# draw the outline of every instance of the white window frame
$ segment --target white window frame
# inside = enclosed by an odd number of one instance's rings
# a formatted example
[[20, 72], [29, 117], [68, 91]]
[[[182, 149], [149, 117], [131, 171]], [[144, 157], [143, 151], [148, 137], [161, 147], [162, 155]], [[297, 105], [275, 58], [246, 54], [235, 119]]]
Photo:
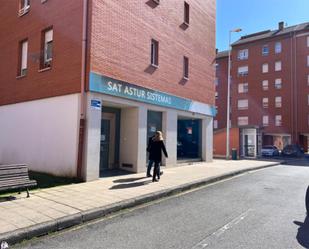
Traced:
[[269, 71], [269, 67], [268, 63], [264, 63], [263, 65], [262, 63], [262, 73], [268, 73]]
[[266, 97], [265, 96], [262, 100], [262, 104], [263, 108], [268, 108], [269, 106], [269, 99]]
[[276, 42], [275, 45], [275, 53], [278, 54], [282, 52], [282, 43], [280, 42]]
[[309, 67], [309, 55], [307, 55], [307, 67]]
[[[27, 13], [28, 11], [29, 13], [30, 7], [30, 0], [19, 0], [20, 2], [19, 16], [21, 16]], [[23, 6], [22, 4], [23, 1]]]
[[282, 126], [282, 116], [280, 115], [275, 115], [275, 126]]
[[238, 72], [238, 76], [244, 76], [248, 75], [249, 68], [247, 67], [249, 66], [240, 66], [242, 67], [238, 67], [238, 71], [236, 72]]
[[276, 61], [275, 64], [275, 71], [281, 71], [282, 69], [282, 62], [280, 61]]
[[159, 41], [154, 39], [151, 39], [151, 55], [150, 53], [151, 59], [151, 66], [156, 67], [156, 69], [159, 65]]
[[21, 54], [20, 61], [21, 59], [20, 64], [20, 76], [22, 76], [26, 75], [27, 71], [27, 67], [28, 53], [28, 40], [25, 40], [21, 42]]
[[269, 89], [269, 81], [267, 80], [263, 80], [262, 83], [262, 88], [265, 92], [266, 91]]
[[248, 91], [248, 83], [239, 83], [238, 86], [238, 93], [247, 93]]
[[307, 76], [307, 84], [309, 87], [309, 73]]
[[248, 103], [249, 105], [248, 100], [249, 99], [241, 99], [239, 100], [238, 101], [238, 105], [237, 103], [238, 110], [247, 110], [248, 108]]
[[275, 89], [281, 89], [282, 87], [282, 79], [281, 78], [277, 78], [276, 80], [275, 78]]
[[239, 50], [238, 53], [238, 59], [240, 60], [244, 60], [248, 59], [249, 55], [249, 50], [247, 49], [241, 49], [243, 50]]
[[267, 45], [263, 45], [262, 50], [262, 55], [265, 56], [269, 54], [269, 46]]
[[238, 122], [237, 120], [238, 126], [244, 126], [249, 124], [249, 120], [248, 116], [242, 116], [238, 117]]
[[215, 99], [217, 100], [219, 96], [218, 92], [216, 90], [215, 95]]
[[52, 49], [51, 53], [51, 57], [48, 57], [48, 47], [49, 43], [53, 44], [53, 29], [49, 29], [44, 32], [44, 66], [49, 65], [50, 67], [50, 64], [53, 58], [53, 45], [51, 45], [51, 49]]
[[262, 121], [263, 125], [264, 126], [268, 126], [269, 124], [269, 116], [267, 115], [263, 115]]
[[275, 107], [277, 108], [281, 108], [282, 106], [282, 97], [280, 96], [276, 96], [275, 99]]
[[307, 104], [309, 107], [309, 93], [307, 96]]
[[218, 120], [214, 120], [213, 125], [214, 123], [214, 129], [218, 129]]

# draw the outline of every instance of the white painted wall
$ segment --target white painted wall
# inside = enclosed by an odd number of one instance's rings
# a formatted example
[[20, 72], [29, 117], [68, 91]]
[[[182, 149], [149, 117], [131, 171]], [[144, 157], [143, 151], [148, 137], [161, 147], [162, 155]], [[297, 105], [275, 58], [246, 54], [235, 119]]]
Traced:
[[169, 158], [165, 158], [165, 156], [162, 157], [163, 165], [164, 165], [168, 167], [172, 167], [177, 165], [177, 128], [178, 120], [177, 111], [175, 110], [168, 110], [164, 112], [163, 113], [163, 132], [165, 140], [164, 142], [165, 142], [166, 149], [168, 153]]
[[202, 119], [202, 160], [208, 162], [212, 162], [213, 158], [213, 117], [206, 117]]
[[44, 99], [3, 106], [0, 107], [0, 164], [26, 163], [31, 170], [53, 174], [54, 175], [72, 177], [76, 176], [76, 172], [78, 145], [79, 103], [79, 94], [73, 94], [64, 96]]

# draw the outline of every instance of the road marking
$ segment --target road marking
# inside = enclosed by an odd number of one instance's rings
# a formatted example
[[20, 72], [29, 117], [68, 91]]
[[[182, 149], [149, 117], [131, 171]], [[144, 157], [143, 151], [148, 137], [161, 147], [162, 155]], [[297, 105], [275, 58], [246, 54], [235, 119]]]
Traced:
[[232, 228], [234, 226], [238, 224], [246, 218], [249, 214], [249, 213], [253, 211], [253, 209], [248, 209], [247, 211], [241, 214], [228, 223], [223, 226], [211, 234], [206, 236], [206, 237], [197, 244], [190, 249], [202, 249], [208, 247], [208, 246], [211, 242], [213, 240], [220, 237], [222, 235], [228, 230]]

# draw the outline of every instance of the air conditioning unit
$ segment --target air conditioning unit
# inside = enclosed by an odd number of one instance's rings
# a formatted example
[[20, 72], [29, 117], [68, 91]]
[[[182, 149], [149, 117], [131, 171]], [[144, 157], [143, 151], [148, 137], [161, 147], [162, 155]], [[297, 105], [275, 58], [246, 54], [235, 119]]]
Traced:
[[28, 13], [30, 9], [30, 5], [28, 5], [19, 10], [19, 16], [21, 16], [27, 13], [27, 11]]

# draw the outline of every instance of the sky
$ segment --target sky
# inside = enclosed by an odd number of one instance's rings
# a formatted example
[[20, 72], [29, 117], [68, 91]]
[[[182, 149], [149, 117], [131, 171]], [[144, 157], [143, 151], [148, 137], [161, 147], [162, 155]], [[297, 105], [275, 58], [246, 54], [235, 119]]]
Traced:
[[241, 28], [243, 32], [236, 33], [232, 33], [232, 42], [238, 40], [242, 35], [246, 35], [270, 29], [271, 30], [277, 29], [278, 25], [278, 22], [282, 21], [289, 26], [290, 26], [305, 22], [309, 22], [309, 0], [217, 0], [217, 6], [216, 47], [221, 51], [228, 49], [229, 31], [237, 28]]

